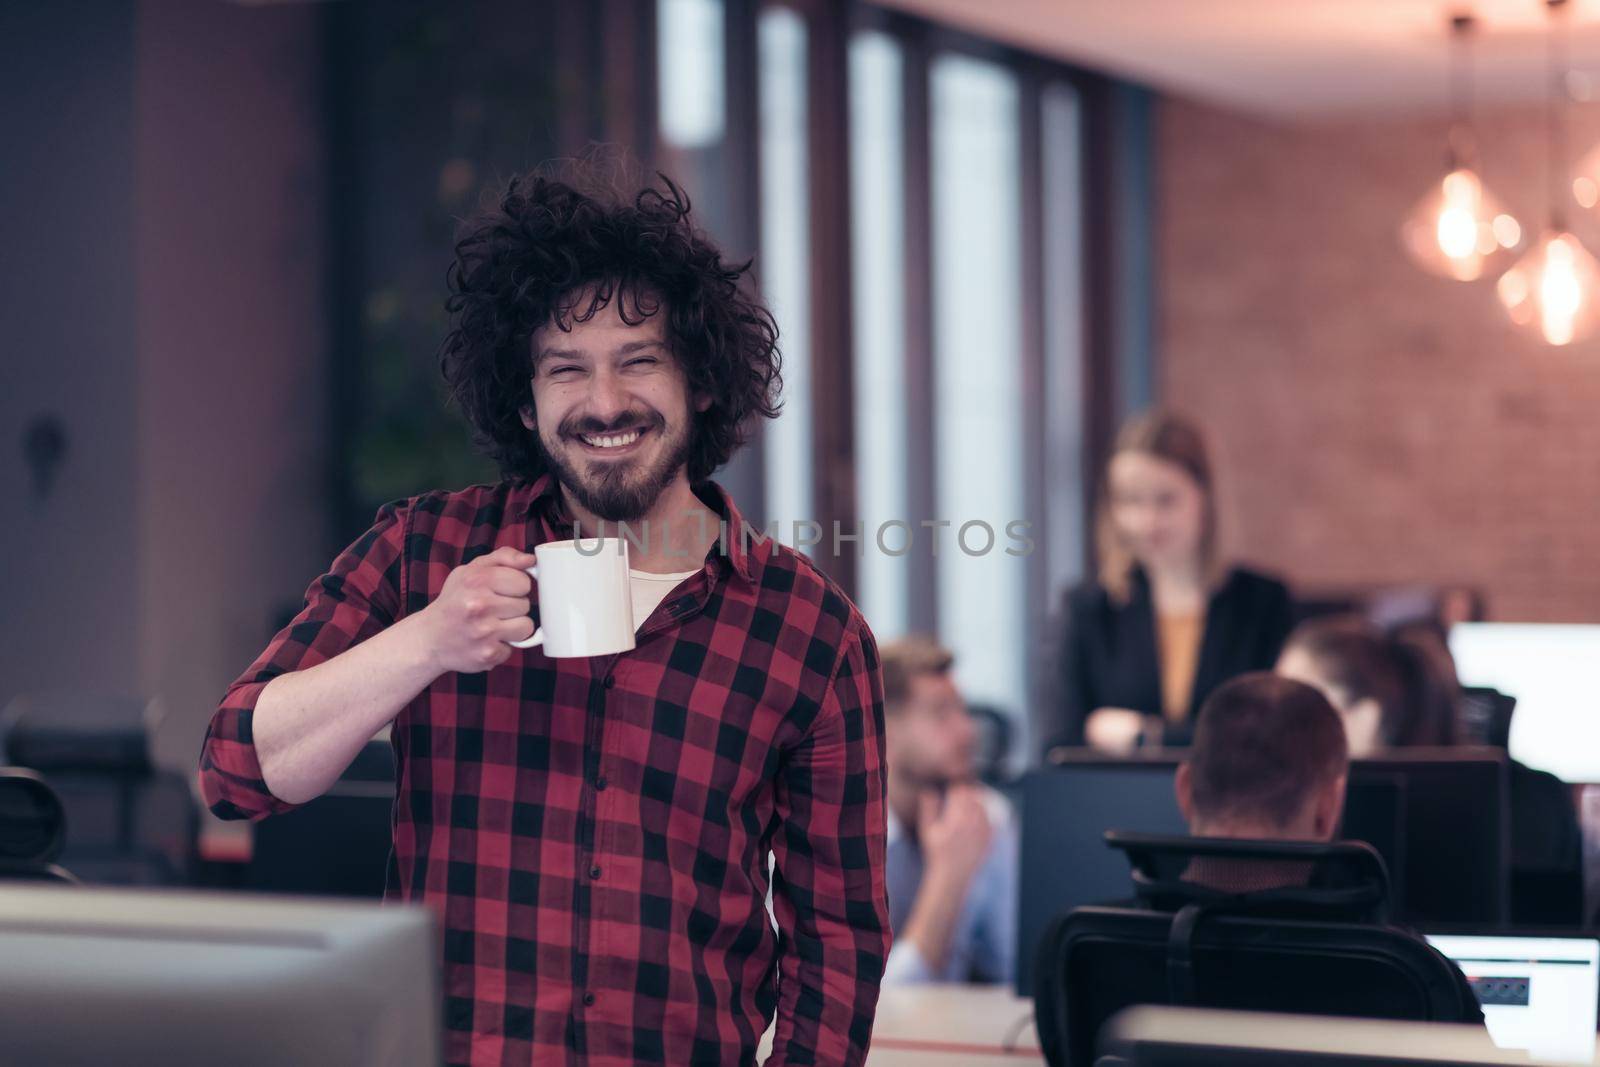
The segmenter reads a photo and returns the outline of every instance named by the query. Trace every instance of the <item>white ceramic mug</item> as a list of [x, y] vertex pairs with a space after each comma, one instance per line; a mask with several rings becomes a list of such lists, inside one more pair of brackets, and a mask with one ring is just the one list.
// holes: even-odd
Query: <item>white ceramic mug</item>
[[635, 648], [635, 626], [633, 618], [627, 541], [616, 538], [584, 538], [581, 543], [573, 540], [543, 543], [534, 547], [537, 564], [526, 571], [536, 582], [541, 624], [529, 640], [509, 642], [515, 648], [527, 648], [542, 644], [545, 654], [552, 657], [587, 657], [613, 654]]

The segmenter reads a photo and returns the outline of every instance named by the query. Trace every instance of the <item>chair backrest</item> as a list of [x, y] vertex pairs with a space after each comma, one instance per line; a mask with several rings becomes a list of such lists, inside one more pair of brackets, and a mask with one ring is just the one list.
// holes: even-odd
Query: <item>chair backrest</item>
[[1493, 688], [1480, 686], [1462, 686], [1461, 692], [1459, 723], [1461, 743], [1506, 749], [1509, 745], [1510, 730], [1517, 704], [1517, 698]]
[[1037, 1027], [1048, 1061], [1056, 1067], [1086, 1067], [1093, 1062], [1096, 1039], [1103, 1023], [1125, 1007], [1149, 1004], [1443, 1022], [1477, 1020], [1479, 1010], [1469, 987], [1451, 963], [1418, 936], [1393, 927], [1184, 911], [1169, 914], [1141, 909], [1091, 906], [1074, 909], [1055, 920], [1041, 945], [1035, 982]]
[[87, 882], [111, 885], [179, 886], [189, 884], [198, 850], [199, 812], [188, 778], [163, 770], [133, 777], [92, 770], [50, 772], [47, 778], [60, 796], [68, 816], [70, 829], [61, 860]]
[[61, 852], [66, 830], [66, 817], [60, 799], [42, 777], [27, 769], [0, 767], [0, 880], [60, 881], [73, 882], [75, 878], [53, 862]]
[[[1389, 917], [1389, 878], [1383, 859], [1371, 845], [1358, 841], [1307, 841], [1219, 838], [1109, 831], [1104, 836], [1109, 847], [1124, 854], [1131, 869], [1134, 890], [1145, 907], [1170, 913], [1194, 905], [1215, 911], [1350, 923], [1387, 924]], [[1225, 889], [1203, 880], [1203, 876], [1229, 886]]]
[[0, 713], [0, 740], [7, 762], [49, 773], [94, 771], [125, 776], [139, 776], [152, 772], [148, 741], [151, 726], [159, 717], [158, 704], [119, 694], [64, 689], [17, 695]]
[[985, 783], [994, 786], [1010, 780], [1008, 764], [1014, 743], [1015, 730], [1011, 719], [1000, 708], [986, 704], [970, 704], [968, 710], [978, 729], [979, 739], [975, 760], [977, 776]]
[[131, 696], [72, 690], [20, 694], [0, 714], [0, 737], [9, 759], [45, 775], [59, 798], [70, 825], [60, 861], [86, 882], [120, 885], [183, 885], [189, 883], [198, 849], [199, 808], [188, 778], [156, 767], [149, 756], [149, 732], [159, 717], [159, 705]]

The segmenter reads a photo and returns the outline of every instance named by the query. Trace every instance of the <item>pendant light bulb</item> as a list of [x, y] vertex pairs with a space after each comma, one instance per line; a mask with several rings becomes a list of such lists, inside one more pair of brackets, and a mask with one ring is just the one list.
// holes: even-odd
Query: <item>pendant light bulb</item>
[[1449, 141], [1449, 161], [1446, 174], [1419, 199], [1405, 217], [1401, 227], [1401, 243], [1416, 264], [1431, 273], [1462, 281], [1472, 281], [1503, 267], [1509, 256], [1505, 254], [1522, 242], [1522, 227], [1486, 189], [1478, 171], [1472, 166], [1473, 146], [1468, 116], [1471, 74], [1466, 62], [1466, 45], [1474, 24], [1471, 16], [1459, 15], [1450, 20], [1452, 48], [1451, 81], [1452, 120]]
[[1567, 192], [1565, 111], [1567, 99], [1566, 24], [1559, 17], [1565, 14], [1565, 0], [1546, 0], [1551, 15], [1547, 136], [1551, 188], [1550, 223], [1533, 247], [1497, 281], [1497, 292], [1515, 325], [1537, 333], [1548, 344], [1562, 347], [1600, 331], [1600, 263], [1566, 227], [1563, 217]]
[[1481, 178], [1471, 168], [1459, 167], [1446, 174], [1409, 212], [1401, 229], [1402, 243], [1415, 262], [1429, 272], [1462, 281], [1476, 280], [1504, 262], [1504, 254], [1522, 242], [1522, 227], [1484, 187]]
[[1560, 347], [1594, 334], [1600, 326], [1600, 264], [1571, 233], [1551, 229], [1543, 234], [1535, 246], [1498, 280], [1497, 291], [1514, 324], [1538, 333], [1546, 343]]

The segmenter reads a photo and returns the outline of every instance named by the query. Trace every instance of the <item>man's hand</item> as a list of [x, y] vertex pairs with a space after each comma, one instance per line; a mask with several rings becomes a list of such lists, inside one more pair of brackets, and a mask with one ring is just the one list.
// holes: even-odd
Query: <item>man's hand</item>
[[959, 889], [962, 897], [987, 855], [993, 833], [980, 786], [956, 785], [944, 794], [942, 806], [937, 795], [927, 791], [919, 797], [918, 836], [924, 855], [927, 875]]
[[263, 782], [274, 798], [290, 804], [302, 803], [326, 792], [377, 729], [392, 720], [416, 696], [445, 672], [476, 673], [502, 663], [513, 651], [507, 641], [529, 638], [534, 628], [529, 614], [532, 579], [521, 569], [535, 564], [535, 556], [504, 546], [448, 573], [438, 597], [424, 609], [403, 617], [325, 661], [275, 676], [257, 696], [252, 722], [254, 743]]
[[532, 580], [524, 569], [535, 565], [535, 555], [505, 546], [454, 569], [447, 575], [438, 597], [417, 615], [425, 624], [424, 631], [428, 652], [439, 673], [451, 672], [474, 673], [488, 670], [507, 660], [514, 650], [508, 642], [531, 638], [535, 628], [529, 615]]
[[973, 881], [987, 855], [993, 833], [980, 786], [959, 785], [949, 788], [942, 799], [932, 792], [925, 792], [918, 798], [917, 835], [924, 862], [923, 875], [903, 929], [896, 931], [896, 947], [890, 961], [891, 970], [897, 967], [895, 955], [905, 951], [901, 943], [916, 950], [912, 962], [902, 960], [896, 981], [937, 981], [946, 973], [953, 938]]

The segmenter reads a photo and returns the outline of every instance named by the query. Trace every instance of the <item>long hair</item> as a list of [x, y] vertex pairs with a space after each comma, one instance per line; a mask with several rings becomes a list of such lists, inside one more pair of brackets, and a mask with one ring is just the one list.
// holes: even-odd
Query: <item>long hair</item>
[[464, 223], [448, 275], [450, 328], [440, 352], [440, 371], [474, 430], [474, 444], [496, 461], [507, 480], [529, 482], [543, 474], [546, 464], [534, 433], [523, 425], [520, 411], [531, 406], [532, 334], [549, 323], [567, 331], [615, 301], [620, 318], [631, 326], [662, 313], [667, 346], [684, 370], [690, 395], [711, 398], [708, 409], [694, 414], [687, 473], [692, 483], [706, 479], [744, 443], [755, 419], [776, 417], [781, 380], [777, 327], [767, 308], [740, 287], [751, 263], [731, 263], [691, 221], [689, 197], [665, 175], [630, 196], [598, 184], [592, 169], [563, 181], [539, 171], [511, 180], [495, 207]]
[[1386, 748], [1450, 745], [1456, 743], [1459, 687], [1449, 665], [1442, 662], [1419, 633], [1406, 633], [1392, 637], [1356, 615], [1329, 615], [1305, 621], [1290, 635], [1285, 649], [1297, 649], [1309, 655], [1321, 675], [1339, 695], [1342, 703], [1352, 704], [1363, 699], [1374, 699], [1380, 710], [1379, 739]]
[[[1202, 569], [1209, 585], [1218, 579], [1218, 519], [1212, 470], [1204, 438], [1197, 425], [1171, 411], [1156, 409], [1139, 414], [1123, 425], [1115, 441], [1112, 457], [1125, 453], [1139, 453], [1168, 462], [1182, 469], [1198, 486], [1204, 499], [1200, 549]], [[1097, 494], [1095, 532], [1099, 582], [1115, 603], [1126, 604], [1130, 596], [1132, 575], [1137, 562], [1116, 530], [1112, 514], [1108, 459]]]

